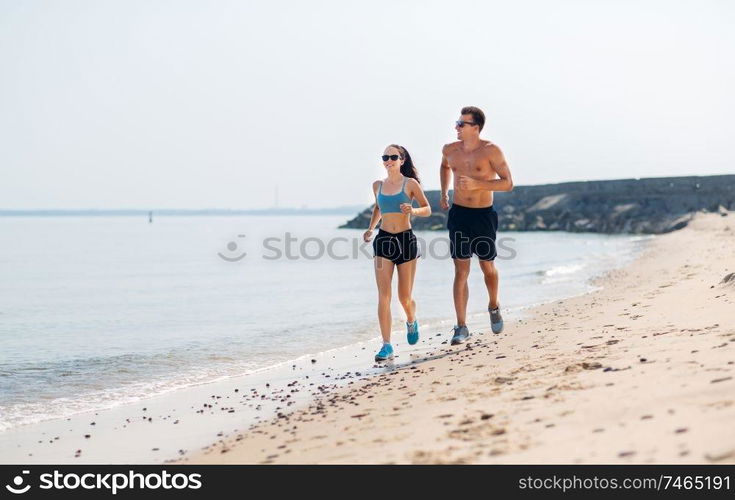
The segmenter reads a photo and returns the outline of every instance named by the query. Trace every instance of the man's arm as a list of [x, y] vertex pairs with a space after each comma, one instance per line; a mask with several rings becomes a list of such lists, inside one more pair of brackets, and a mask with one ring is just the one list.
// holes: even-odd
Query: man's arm
[[440, 181], [441, 187], [440, 202], [440, 206], [443, 210], [447, 210], [449, 208], [448, 197], [448, 190], [451, 179], [452, 172], [447, 160], [446, 153], [448, 145], [445, 145], [442, 150], [442, 158], [440, 168]]
[[510, 170], [502, 152], [499, 147], [492, 145], [489, 159], [491, 165], [500, 178], [492, 180], [479, 180], [473, 179], [467, 176], [461, 176], [458, 180], [460, 189], [466, 190], [510, 191], [514, 188]]

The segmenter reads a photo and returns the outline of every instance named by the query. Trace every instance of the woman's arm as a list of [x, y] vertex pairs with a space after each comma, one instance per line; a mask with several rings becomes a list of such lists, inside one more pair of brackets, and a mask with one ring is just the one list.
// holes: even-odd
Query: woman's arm
[[373, 189], [375, 201], [369, 225], [368, 230], [364, 232], [363, 238], [365, 242], [370, 241], [373, 231], [378, 222], [381, 218], [381, 213], [379, 207], [377, 203], [377, 188], [380, 181], [375, 181], [373, 184]]
[[409, 194], [412, 200], [417, 200], [420, 206], [419, 208], [413, 208], [408, 202], [401, 205], [402, 212], [416, 216], [423, 217], [427, 217], [431, 215], [431, 208], [423, 190], [418, 182], [414, 179], [409, 179]]
[[377, 203], [376, 203], [373, 208], [372, 215], [370, 221], [368, 230], [373, 231], [376, 226], [378, 222], [381, 218], [381, 213]]

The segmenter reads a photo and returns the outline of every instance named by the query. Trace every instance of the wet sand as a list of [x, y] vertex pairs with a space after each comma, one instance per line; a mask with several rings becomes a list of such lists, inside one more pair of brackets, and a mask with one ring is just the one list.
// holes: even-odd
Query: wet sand
[[[440, 343], [427, 354], [384, 367], [385, 372], [367, 380], [353, 380], [348, 387], [317, 392], [317, 401], [292, 413], [282, 413], [273, 420], [223, 433], [210, 446], [186, 453], [183, 463], [505, 463], [676, 463], [735, 464], [735, 324], [735, 215], [699, 214], [685, 229], [655, 238], [640, 258], [624, 269], [614, 271], [597, 281], [599, 291], [534, 308], [526, 319], [507, 322], [504, 333], [494, 336], [488, 327], [474, 328], [470, 343], [455, 347]], [[440, 335], [449, 337], [445, 331], [422, 331], [424, 338]]]

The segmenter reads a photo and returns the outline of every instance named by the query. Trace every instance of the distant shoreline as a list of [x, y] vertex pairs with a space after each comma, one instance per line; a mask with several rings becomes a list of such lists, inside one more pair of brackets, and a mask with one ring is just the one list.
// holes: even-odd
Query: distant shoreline
[[362, 204], [353, 206], [317, 209], [301, 208], [282, 208], [242, 210], [214, 209], [153, 209], [149, 210], [139, 209], [85, 209], [51, 210], [38, 209], [24, 210], [0, 210], [0, 217], [37, 217], [94, 216], [127, 216], [148, 217], [150, 212], [154, 217], [163, 216], [229, 216], [252, 215], [351, 215], [362, 208]]

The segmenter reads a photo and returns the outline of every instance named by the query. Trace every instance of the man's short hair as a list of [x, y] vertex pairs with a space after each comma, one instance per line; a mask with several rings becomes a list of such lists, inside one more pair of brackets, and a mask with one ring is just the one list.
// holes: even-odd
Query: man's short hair
[[480, 109], [476, 107], [472, 106], [462, 107], [461, 113], [462, 115], [469, 114], [473, 116], [473, 122], [479, 125], [479, 130], [482, 131], [485, 121], [485, 116], [484, 112]]

